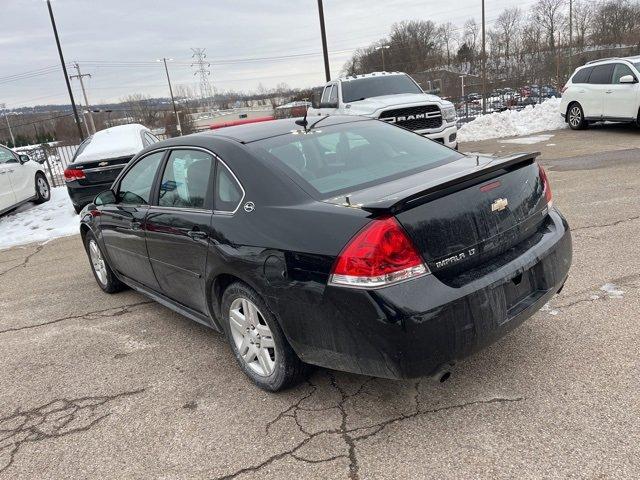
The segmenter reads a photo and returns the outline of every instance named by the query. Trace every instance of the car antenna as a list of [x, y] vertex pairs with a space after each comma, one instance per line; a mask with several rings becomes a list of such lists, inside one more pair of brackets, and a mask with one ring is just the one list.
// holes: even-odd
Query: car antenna
[[306, 110], [305, 108], [305, 113], [303, 118], [302, 119], [298, 119], [294, 122], [298, 125], [301, 126], [305, 129], [305, 133], [307, 133], [308, 132], [307, 127], [308, 123], [307, 118], [308, 110], [308, 106]]

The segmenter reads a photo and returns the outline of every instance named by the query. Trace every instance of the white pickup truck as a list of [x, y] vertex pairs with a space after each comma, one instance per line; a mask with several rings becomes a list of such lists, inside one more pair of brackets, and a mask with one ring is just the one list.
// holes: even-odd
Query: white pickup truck
[[377, 72], [332, 80], [319, 90], [315, 92], [312, 107], [308, 109], [308, 116], [321, 115], [354, 115], [375, 118], [404, 127], [441, 143], [451, 148], [457, 148], [457, 128], [455, 122], [456, 114], [454, 105], [434, 95], [424, 93], [418, 84], [407, 74], [400, 72]]

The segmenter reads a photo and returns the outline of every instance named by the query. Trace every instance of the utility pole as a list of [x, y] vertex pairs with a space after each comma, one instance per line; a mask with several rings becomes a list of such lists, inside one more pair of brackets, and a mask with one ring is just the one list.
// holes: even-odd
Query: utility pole
[[324, 64], [326, 80], [327, 82], [331, 80], [331, 76], [330, 71], [328, 55], [326, 35], [324, 16], [323, 5], [323, 0], [318, 0], [319, 17], [320, 23], [321, 35], [323, 52]]
[[2, 108], [7, 125], [10, 135], [13, 147], [15, 147], [15, 140], [8, 117], [6, 111], [6, 106], [3, 102], [3, 104], [0, 104], [1, 109]]
[[482, 0], [482, 88], [483, 114], [486, 114], [486, 102], [487, 98], [486, 91], [486, 33], [485, 8], [485, 0]]
[[91, 133], [95, 134], [96, 132], [95, 124], [85, 88], [83, 80], [83, 77], [91, 78], [91, 74], [82, 74], [79, 65], [76, 61], [73, 65], [77, 72], [77, 75], [71, 75], [70, 78], [71, 79], [77, 78], [80, 83], [84, 99], [86, 108], [88, 112], [89, 122], [91, 129]]
[[84, 141], [84, 136], [81, 127], [80, 120], [74, 99], [67, 70], [62, 51], [60, 43], [57, 29], [51, 5], [50, 0], [46, 0], [50, 18], [62, 67], [68, 92], [76, 123], [80, 140], [80, 142]]
[[167, 60], [171, 61], [174, 59], [164, 57], [160, 60], [157, 61], [163, 61], [169, 88], [172, 104], [177, 124], [177, 130], [179, 135], [182, 136], [182, 130], [179, 116], [177, 110], [173, 93], [169, 74], [167, 64]]
[[200, 90], [201, 98], [207, 107], [210, 107], [210, 103], [213, 96], [213, 91], [208, 78], [211, 74], [209, 69], [211, 66], [209, 62], [205, 60], [207, 56], [204, 48], [192, 48], [193, 53], [192, 58], [196, 59], [191, 65], [192, 67], [197, 66], [197, 70], [194, 72], [194, 76], [199, 76], [200, 80]]

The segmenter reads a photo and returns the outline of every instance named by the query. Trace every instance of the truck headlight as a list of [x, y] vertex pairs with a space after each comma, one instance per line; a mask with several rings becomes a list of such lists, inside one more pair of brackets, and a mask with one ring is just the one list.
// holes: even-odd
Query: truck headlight
[[448, 123], [453, 122], [455, 121], [456, 117], [456, 111], [454, 106], [449, 106], [442, 108], [442, 114], [444, 121]]

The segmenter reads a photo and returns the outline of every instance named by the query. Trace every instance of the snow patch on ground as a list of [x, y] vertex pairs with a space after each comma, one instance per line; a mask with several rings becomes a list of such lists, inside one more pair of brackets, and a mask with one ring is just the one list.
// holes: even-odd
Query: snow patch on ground
[[605, 283], [600, 289], [600, 290], [605, 292], [608, 296], [610, 298], [623, 298], [624, 292], [623, 290], [622, 290], [614, 284], [610, 283]]
[[543, 306], [540, 310], [544, 312], [546, 312], [550, 315], [555, 316], [559, 314], [560, 313], [559, 310], [555, 309], [552, 308], [549, 303], [547, 303], [543, 305]]
[[511, 110], [484, 115], [462, 126], [458, 133], [458, 140], [462, 142], [477, 141], [495, 138], [514, 136], [525, 136], [540, 132], [568, 128], [559, 112], [560, 98], [551, 98], [538, 105], [530, 105], [519, 111]]
[[501, 143], [519, 144], [530, 145], [545, 142], [551, 139], [555, 135], [551, 134], [545, 134], [543, 135], [539, 135], [524, 137], [522, 137], [506, 140], [501, 141]]
[[12, 212], [0, 217], [0, 249], [36, 242], [45, 242], [60, 237], [73, 235], [79, 233], [79, 217], [75, 212], [65, 187], [59, 187], [51, 189], [51, 199], [44, 204], [36, 205], [30, 202], [21, 206]]

